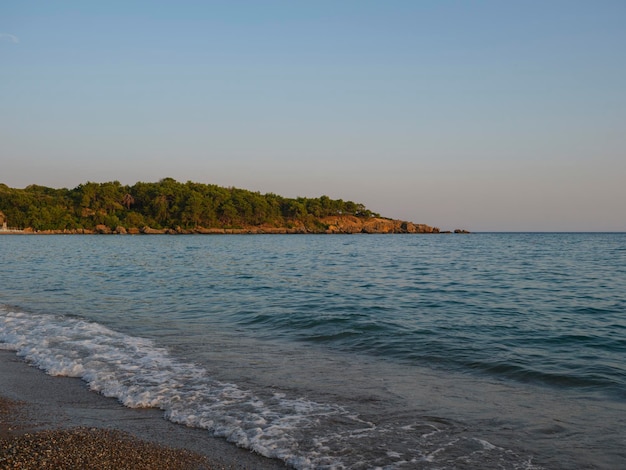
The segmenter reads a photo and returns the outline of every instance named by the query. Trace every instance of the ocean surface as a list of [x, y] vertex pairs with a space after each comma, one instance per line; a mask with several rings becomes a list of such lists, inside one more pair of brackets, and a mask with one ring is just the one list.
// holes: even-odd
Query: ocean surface
[[158, 407], [166, 420], [198, 428], [266, 456], [282, 460], [299, 469], [626, 469], [626, 234], [507, 234], [453, 235], [55, 236], [0, 235], [0, 349], [12, 350], [49, 374], [81, 377], [93, 391], [116, 398], [129, 407]]

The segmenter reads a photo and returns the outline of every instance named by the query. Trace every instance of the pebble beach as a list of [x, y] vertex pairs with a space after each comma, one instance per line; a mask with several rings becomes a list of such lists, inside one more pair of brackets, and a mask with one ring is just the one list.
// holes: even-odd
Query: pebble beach
[[1, 468], [14, 469], [32, 468], [43, 469], [144, 469], [155, 469], [182, 470], [228, 468], [223, 466], [215, 466], [204, 456], [184, 450], [161, 446], [137, 439], [133, 436], [116, 430], [91, 428], [76, 428], [68, 430], [51, 430], [20, 434], [0, 438], [0, 447], [2, 451], [0, 462]]

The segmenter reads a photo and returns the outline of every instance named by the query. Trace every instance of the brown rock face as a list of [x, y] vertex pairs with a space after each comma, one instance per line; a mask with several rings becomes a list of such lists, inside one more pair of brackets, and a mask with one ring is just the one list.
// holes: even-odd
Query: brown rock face
[[94, 232], [98, 234], [108, 234], [112, 233], [110, 228], [107, 226], [102, 224], [98, 224], [94, 229]]
[[145, 226], [140, 229], [140, 231], [141, 233], [146, 234], [162, 234], [166, 233], [166, 230], [162, 229], [154, 229], [148, 226]]
[[[188, 229], [178, 227], [174, 228], [156, 229], [146, 226], [139, 228], [134, 227], [126, 228], [120, 225], [113, 229], [103, 224], [96, 225], [94, 229], [36, 230], [29, 228], [24, 229], [22, 233], [53, 234], [193, 234], [300, 234], [315, 233], [338, 234], [407, 234], [430, 233], [441, 233], [439, 228], [421, 224], [415, 224], [411, 222], [377, 217], [366, 218], [349, 215], [337, 215], [311, 221], [291, 221], [285, 226], [272, 226], [268, 225], [248, 226], [233, 228], [221, 228], [215, 227], [207, 228], [199, 227]], [[465, 230], [457, 229], [454, 233], [471, 233]]]
[[438, 233], [440, 229], [423, 224], [415, 224], [411, 222], [381, 218], [361, 218], [353, 216], [330, 216], [322, 219], [322, 222], [328, 226], [326, 233], [367, 233], [374, 234], [397, 233]]

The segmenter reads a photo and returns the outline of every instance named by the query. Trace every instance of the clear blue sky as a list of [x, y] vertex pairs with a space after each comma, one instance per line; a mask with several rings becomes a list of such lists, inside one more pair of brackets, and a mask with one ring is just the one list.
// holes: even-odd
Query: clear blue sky
[[453, 229], [458, 227], [478, 231], [622, 231], [626, 230], [626, 1], [372, 1], [368, 0], [252, 1], [7, 1], [0, 4], [0, 182], [16, 188], [32, 184], [71, 188], [87, 181], [156, 181], [164, 177], [277, 193], [288, 197], [325, 195], [363, 203], [382, 215]]

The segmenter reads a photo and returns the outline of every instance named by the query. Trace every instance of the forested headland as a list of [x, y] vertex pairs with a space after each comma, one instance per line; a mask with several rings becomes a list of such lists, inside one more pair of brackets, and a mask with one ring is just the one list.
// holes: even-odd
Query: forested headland
[[425, 232], [432, 233], [440, 230], [425, 225], [382, 218], [368, 209], [362, 204], [323, 196], [316, 198], [287, 198], [271, 193], [264, 194], [243, 189], [191, 182], [181, 183], [171, 178], [165, 178], [157, 182], [138, 182], [132, 186], [124, 185], [117, 181], [102, 183], [87, 182], [72, 189], [58, 189], [34, 185], [19, 190], [0, 183], [0, 222], [6, 228], [31, 232], [78, 233], [286, 233]]

